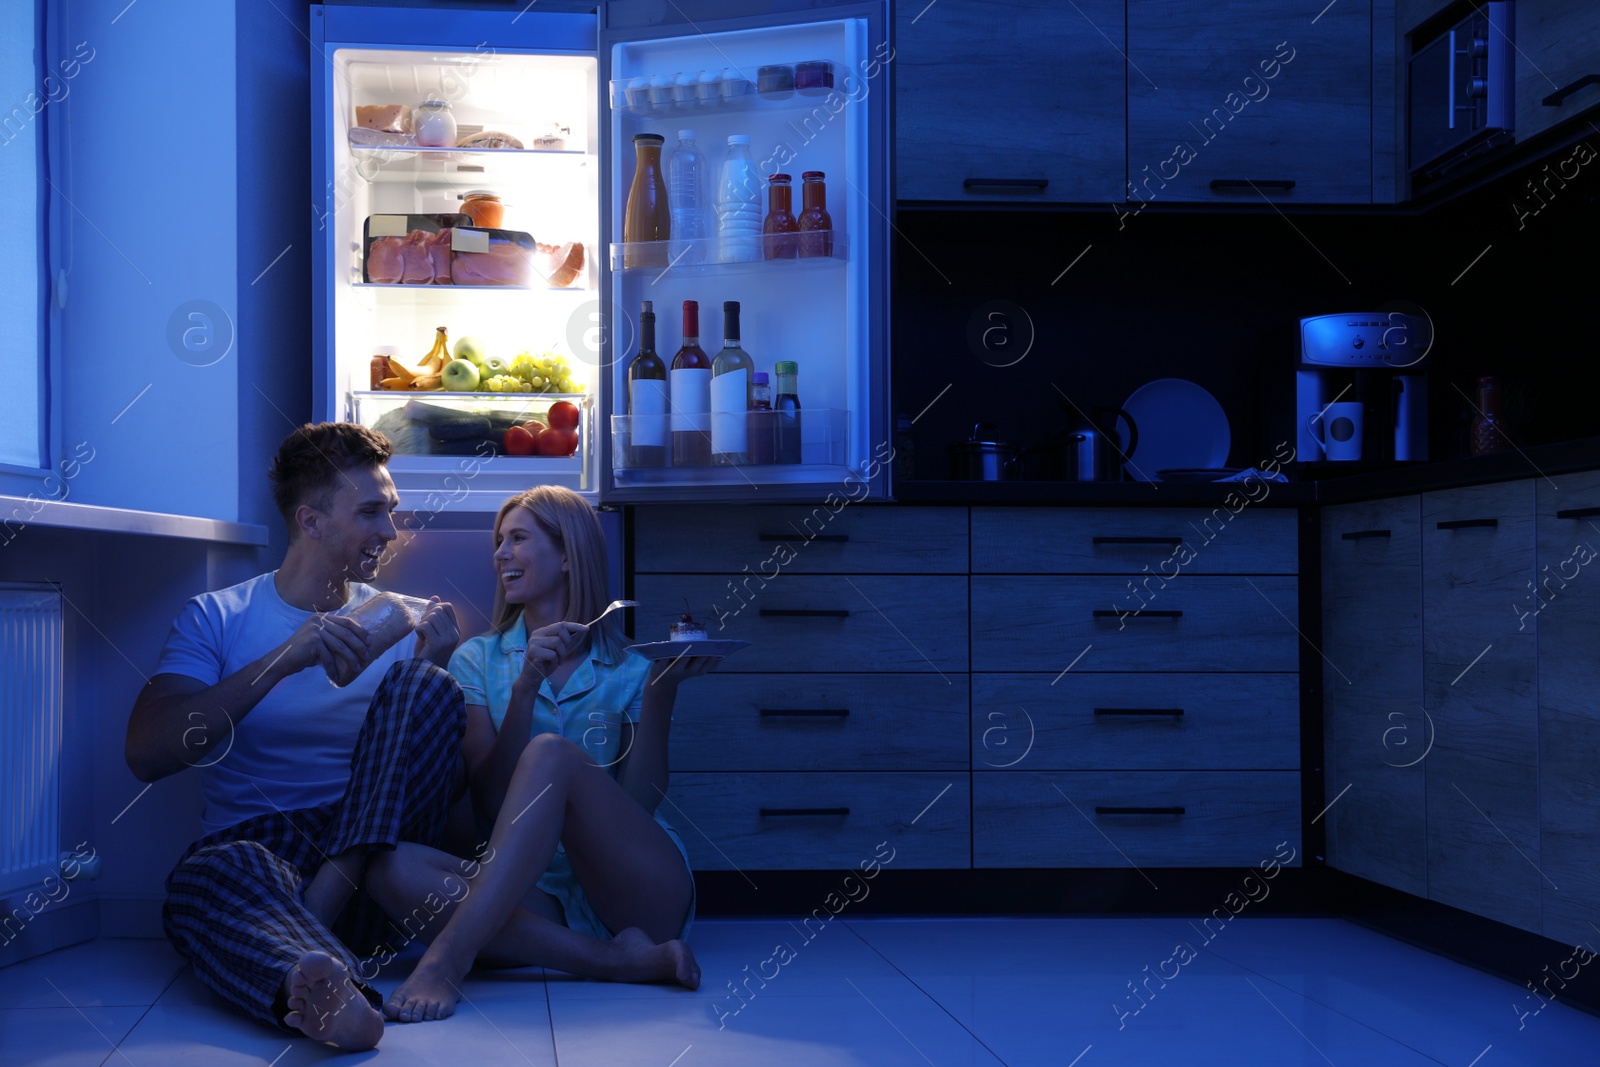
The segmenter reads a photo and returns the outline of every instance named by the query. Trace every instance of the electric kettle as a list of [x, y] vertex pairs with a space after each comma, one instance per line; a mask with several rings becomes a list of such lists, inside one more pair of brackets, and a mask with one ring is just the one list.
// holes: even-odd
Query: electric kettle
[[[1138, 428], [1134, 419], [1125, 411], [1119, 408], [1089, 405], [1086, 411], [1063, 399], [1062, 406], [1069, 416], [1070, 423], [1066, 438], [1065, 476], [1067, 480], [1086, 481], [1120, 481], [1124, 478], [1123, 466], [1135, 453], [1138, 443]], [[1126, 423], [1129, 433], [1129, 443], [1125, 451], [1121, 446], [1116, 424], [1119, 419]]]

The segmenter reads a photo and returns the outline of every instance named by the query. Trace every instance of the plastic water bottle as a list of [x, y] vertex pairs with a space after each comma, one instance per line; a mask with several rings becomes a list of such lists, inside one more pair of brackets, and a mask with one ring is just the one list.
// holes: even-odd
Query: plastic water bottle
[[699, 263], [705, 259], [707, 182], [705, 158], [696, 147], [694, 130], [678, 130], [678, 143], [668, 164], [668, 190], [671, 224], [670, 263]]
[[728, 137], [728, 156], [722, 167], [717, 193], [716, 209], [718, 217], [720, 253], [722, 262], [753, 262], [762, 259], [761, 237], [762, 231], [762, 178], [750, 156], [748, 136], [735, 134]]

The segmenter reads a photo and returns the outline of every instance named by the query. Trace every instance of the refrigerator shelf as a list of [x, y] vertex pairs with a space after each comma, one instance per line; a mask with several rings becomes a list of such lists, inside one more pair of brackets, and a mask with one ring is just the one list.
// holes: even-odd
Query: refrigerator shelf
[[[848, 262], [849, 233], [834, 229], [831, 256], [727, 262], [720, 262], [720, 240], [715, 237], [691, 241], [615, 242], [610, 245], [610, 268], [614, 273], [655, 275], [669, 270], [694, 274], [729, 274], [772, 271], [800, 271], [836, 268]], [[763, 235], [761, 239], [763, 255], [783, 240], [798, 238], [795, 234]], [[624, 265], [631, 253], [653, 265], [628, 267]], [[681, 255], [686, 244], [691, 255]]]
[[792, 88], [769, 92], [759, 92], [757, 85], [733, 70], [707, 70], [646, 78], [614, 79], [610, 82], [610, 106], [613, 112], [622, 112], [648, 118], [666, 119], [755, 109], [776, 111], [787, 109], [811, 111], [822, 106], [829, 95], [840, 91], [831, 84], [797, 91]]
[[369, 182], [402, 182], [434, 181], [447, 183], [486, 182], [521, 179], [544, 167], [584, 167], [590, 155], [582, 150], [516, 149], [451, 149], [410, 146], [350, 146], [350, 153], [354, 172]]
[[[719, 466], [672, 466], [670, 440], [666, 448], [666, 465], [662, 467], [636, 467], [630, 465], [635, 415], [612, 415], [610, 419], [612, 446], [612, 469], [621, 482], [625, 474], [633, 484], [698, 480], [712, 472], [737, 472], [748, 468], [760, 470], [765, 478], [787, 471], [804, 471], [807, 478], [815, 477], [817, 468], [841, 467], [847, 463], [850, 413], [847, 409], [807, 408], [800, 412], [801, 445], [799, 463], [754, 463], [735, 467]], [[767, 442], [756, 453], [777, 457], [780, 425], [792, 416], [787, 412], [752, 412], [745, 412], [747, 435], [763, 435]], [[637, 416], [652, 421], [656, 435], [660, 436], [662, 424], [671, 416]], [[739, 473], [730, 473], [730, 480], [740, 481]], [[703, 416], [708, 427], [713, 414]]]
[[417, 290], [441, 292], [458, 291], [503, 291], [526, 292], [536, 288], [544, 288], [550, 291], [566, 291], [570, 289], [576, 290], [580, 287], [568, 287], [562, 288], [507, 285], [470, 285], [407, 283], [375, 283], [358, 281], [351, 284], [353, 288], [365, 290]]

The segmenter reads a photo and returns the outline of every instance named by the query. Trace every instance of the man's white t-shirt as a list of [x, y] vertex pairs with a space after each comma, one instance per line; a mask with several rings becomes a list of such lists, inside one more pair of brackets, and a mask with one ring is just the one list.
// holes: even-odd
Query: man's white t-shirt
[[[235, 724], [231, 736], [211, 738], [198, 723], [185, 736], [186, 759], [203, 770], [203, 832], [208, 834], [263, 813], [301, 809], [339, 800], [349, 780], [351, 756], [372, 697], [391, 664], [415, 655], [416, 637], [406, 638], [375, 660], [348, 687], [335, 687], [319, 664], [284, 679]], [[239, 584], [192, 598], [174, 622], [156, 672], [184, 675], [212, 686], [278, 648], [313, 614], [283, 602], [275, 587], [275, 571]], [[380, 592], [369, 585], [351, 582], [346, 608], [353, 608]]]

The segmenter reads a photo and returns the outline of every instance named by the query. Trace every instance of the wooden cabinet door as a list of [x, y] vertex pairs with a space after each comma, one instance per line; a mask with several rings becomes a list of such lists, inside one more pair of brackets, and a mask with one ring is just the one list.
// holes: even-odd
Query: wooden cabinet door
[[1540, 928], [1541, 884], [1537, 783], [1538, 741], [1535, 634], [1539, 620], [1520, 609], [1534, 575], [1534, 483], [1521, 481], [1424, 494], [1422, 521], [1424, 596], [1423, 614], [1425, 707], [1437, 732], [1434, 748], [1426, 760], [1428, 813], [1428, 894], [1432, 899], [1530, 930]]
[[1124, 14], [1122, 0], [1080, 0], [1068, 5], [1039, 0], [942, 0], [935, 4], [911, 2], [896, 4], [895, 77], [897, 196], [902, 200], [1037, 202], [1122, 201], [1125, 166]]
[[1553, 106], [1543, 104], [1544, 98], [1569, 88], [1588, 75], [1600, 75], [1600, 10], [1592, 0], [1539, 0], [1535, 3], [1517, 3], [1515, 12], [1516, 60], [1515, 97], [1516, 138], [1521, 142], [1600, 103], [1600, 83], [1593, 83], [1571, 92]]
[[1326, 853], [1329, 866], [1420, 896], [1427, 896], [1425, 761], [1434, 738], [1432, 720], [1423, 713], [1421, 506], [1419, 496], [1327, 507], [1322, 513], [1323, 689], [1326, 784]]
[[1187, 0], [1128, 0], [1128, 201], [1203, 201], [1244, 203], [1368, 203], [1372, 201], [1372, 6], [1369, 0], [1341, 0], [1310, 21], [1303, 12], [1272, 0], [1237, 0], [1226, 5], [1200, 4]]

